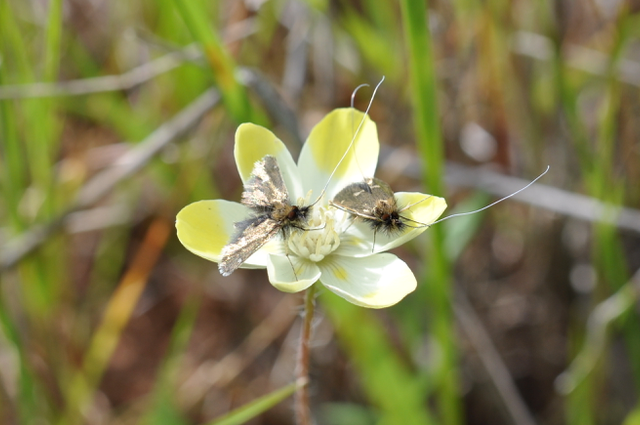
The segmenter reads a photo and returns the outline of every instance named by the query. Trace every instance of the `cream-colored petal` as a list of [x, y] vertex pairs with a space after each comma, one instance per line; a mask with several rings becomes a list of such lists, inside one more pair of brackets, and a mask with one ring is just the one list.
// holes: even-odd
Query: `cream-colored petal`
[[347, 257], [334, 255], [319, 264], [322, 274], [320, 279], [323, 285], [336, 294], [357, 305], [370, 308], [383, 308], [396, 304], [416, 288], [416, 279], [407, 264], [394, 255], [386, 252], [365, 257]]
[[279, 290], [291, 293], [298, 292], [306, 289], [315, 283], [320, 277], [320, 270], [316, 264], [312, 262], [304, 260], [296, 256], [275, 255], [271, 254], [267, 266], [268, 276], [271, 284]]
[[446, 201], [440, 197], [414, 192], [397, 192], [395, 196], [402, 221], [406, 226], [404, 230], [400, 232], [386, 232], [381, 229], [375, 232], [375, 245], [374, 242], [374, 231], [370, 225], [357, 219], [347, 233], [354, 235], [357, 239], [369, 241], [369, 249], [370, 253], [387, 251], [399, 246], [413, 239], [429, 228], [428, 224], [430, 224], [437, 220], [447, 207]]
[[[304, 188], [313, 190], [314, 199], [319, 195], [344, 154], [349, 151], [329, 184], [323, 201], [324, 205], [341, 189], [348, 184], [362, 180], [368, 176], [373, 176], [376, 168], [379, 150], [379, 144], [376, 125], [370, 118], [363, 113], [353, 108], [343, 108], [334, 110], [324, 117], [312, 130], [301, 152], [298, 164]], [[362, 122], [362, 125], [358, 133], [353, 146], [349, 148], [355, 133]]]
[[340, 235], [340, 245], [332, 254], [342, 256], [350, 256], [361, 257], [373, 254], [372, 247], [372, 235], [365, 227], [363, 230], [355, 232], [353, 231], [348, 231]]
[[296, 203], [299, 197], [304, 197], [307, 193], [303, 193], [301, 180], [298, 169], [290, 153], [282, 141], [275, 136], [271, 131], [261, 126], [251, 123], [244, 123], [239, 126], [235, 134], [235, 141], [234, 154], [238, 171], [243, 182], [246, 182], [249, 178], [256, 162], [262, 159], [265, 155], [270, 155], [276, 158], [292, 203]]
[[[234, 223], [248, 217], [250, 213], [249, 209], [241, 204], [222, 200], [206, 200], [189, 204], [180, 211], [176, 218], [176, 227], [179, 240], [188, 250], [201, 257], [214, 262], [219, 262], [223, 248], [235, 232]], [[268, 252], [277, 250], [278, 241], [274, 241], [273, 246], [267, 245], [252, 255], [241, 267], [246, 268], [266, 268]]]

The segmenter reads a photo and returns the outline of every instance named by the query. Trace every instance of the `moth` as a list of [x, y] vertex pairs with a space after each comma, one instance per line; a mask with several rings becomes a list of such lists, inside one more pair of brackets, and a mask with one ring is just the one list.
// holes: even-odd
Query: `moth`
[[[375, 235], [379, 230], [388, 235], [400, 233], [408, 227], [423, 227], [428, 226], [400, 214], [418, 203], [414, 203], [400, 208], [397, 203], [394, 192], [386, 182], [377, 178], [367, 178], [362, 182], [352, 183], [344, 188], [330, 201], [331, 205], [346, 212], [363, 221], [371, 227]], [[412, 224], [408, 222], [416, 223], [417, 225]]]
[[352, 183], [344, 188], [330, 201], [331, 205], [346, 212], [370, 225], [374, 233], [374, 246], [376, 232], [381, 231], [390, 236], [401, 232], [408, 227], [413, 228], [427, 227], [451, 218], [473, 214], [483, 211], [527, 189], [548, 172], [551, 167], [547, 166], [546, 170], [522, 188], [484, 207], [471, 211], [452, 214], [431, 223], [422, 223], [401, 215], [402, 212], [430, 198], [426, 195], [422, 200], [400, 208], [397, 203], [394, 192], [386, 182], [376, 178], [365, 178], [363, 182]]
[[268, 155], [255, 163], [249, 179], [246, 183], [242, 194], [241, 203], [252, 210], [252, 216], [235, 224], [236, 231], [222, 251], [222, 258], [219, 264], [219, 271], [224, 276], [228, 276], [250, 257], [254, 253], [280, 232], [285, 239], [291, 231], [300, 230], [306, 230], [305, 226], [310, 215], [312, 205], [306, 206], [292, 205], [289, 199], [289, 195], [276, 159], [272, 156]]
[[[234, 223], [236, 231], [228, 243], [221, 251], [222, 257], [218, 265], [220, 273], [224, 276], [228, 276], [239, 267], [254, 253], [280, 232], [285, 240], [291, 231], [304, 230], [319, 230], [306, 227], [312, 208], [323, 196], [331, 180], [355, 142], [356, 136], [364, 122], [364, 116], [354, 133], [350, 144], [330, 175], [325, 186], [316, 200], [312, 204], [304, 206], [292, 205], [289, 199], [289, 195], [275, 157], [268, 155], [256, 163], [242, 194], [241, 203], [248, 207], [252, 210], [252, 215], [247, 219]], [[384, 76], [376, 87], [365, 113], [367, 114], [377, 90], [384, 79]], [[352, 94], [352, 108], [353, 106], [353, 97], [360, 86]], [[293, 274], [297, 276], [294, 267]]]

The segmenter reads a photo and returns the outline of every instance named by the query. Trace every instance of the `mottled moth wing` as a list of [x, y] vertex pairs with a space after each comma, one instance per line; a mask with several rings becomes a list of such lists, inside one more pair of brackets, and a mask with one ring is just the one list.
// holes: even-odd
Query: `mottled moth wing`
[[222, 258], [219, 264], [219, 271], [224, 276], [228, 276], [250, 257], [254, 253], [264, 245], [274, 236], [277, 234], [281, 227], [279, 223], [266, 215], [256, 216], [240, 222], [236, 223], [237, 231], [230, 241], [222, 250]]
[[396, 203], [393, 191], [387, 183], [377, 178], [369, 178], [364, 181], [351, 184], [342, 189], [332, 200], [331, 204], [350, 213], [363, 218], [377, 220], [374, 213], [376, 209], [380, 207], [381, 202], [391, 205], [395, 208]]
[[298, 211], [297, 207], [291, 207], [288, 198], [288, 192], [283, 180], [279, 167], [275, 158], [268, 155], [261, 160], [256, 162], [242, 194], [242, 204], [250, 208], [254, 215], [244, 220], [235, 223], [236, 231], [222, 251], [222, 257], [219, 263], [219, 270], [223, 276], [228, 276], [239, 267], [254, 253], [263, 246], [289, 223], [286, 219], [291, 210]]
[[289, 203], [288, 192], [283, 180], [277, 161], [274, 157], [268, 155], [256, 163], [249, 179], [246, 183], [242, 196], [241, 202], [248, 207], [261, 211], [265, 209], [273, 209], [274, 204], [281, 203]]
[[402, 231], [407, 226], [404, 221], [405, 217], [400, 216], [394, 192], [386, 182], [376, 178], [368, 178], [363, 182], [355, 183], [346, 187], [337, 194], [331, 202], [333, 206], [349, 213], [367, 223], [374, 230], [374, 242], [377, 231], [382, 231], [388, 235]]

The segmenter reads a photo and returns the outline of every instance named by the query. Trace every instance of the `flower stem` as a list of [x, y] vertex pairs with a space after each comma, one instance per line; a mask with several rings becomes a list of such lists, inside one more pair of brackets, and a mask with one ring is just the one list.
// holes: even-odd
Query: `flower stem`
[[312, 425], [311, 413], [309, 405], [308, 383], [309, 361], [310, 353], [309, 353], [312, 322], [314, 313], [315, 305], [314, 299], [316, 291], [316, 285], [314, 284], [305, 292], [305, 302], [303, 316], [303, 320], [296, 369], [296, 377], [298, 382], [306, 383], [300, 387], [296, 393], [294, 411], [295, 409], [296, 425]]

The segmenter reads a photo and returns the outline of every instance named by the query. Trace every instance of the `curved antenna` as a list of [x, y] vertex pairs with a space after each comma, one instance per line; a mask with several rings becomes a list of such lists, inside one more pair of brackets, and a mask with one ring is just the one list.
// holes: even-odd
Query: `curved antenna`
[[425, 226], [430, 226], [437, 223], [447, 220], [454, 217], [464, 216], [474, 214], [485, 210], [503, 201], [512, 197], [528, 188], [547, 173], [551, 167], [548, 165], [545, 171], [529, 183], [524, 187], [511, 194], [496, 201], [486, 206], [479, 209], [467, 212], [457, 213], [443, 218], [435, 221], [432, 223]]
[[[357, 95], [358, 90], [364, 87], [368, 87], [371, 86], [367, 83], [364, 83], [356, 87], [352, 93], [351, 98], [351, 102], [350, 104], [351, 108], [354, 108], [354, 104], [356, 93]], [[379, 86], [382, 81], [383, 79], [384, 81], [384, 77], [383, 75], [382, 79], [378, 85]]]
[[339, 167], [343, 161], [346, 157], [354, 143], [357, 136], [364, 123], [366, 117], [370, 109], [375, 96], [378, 89], [386, 77], [383, 76], [380, 81], [376, 86], [373, 92], [372, 96], [366, 109], [364, 115], [357, 128], [354, 134], [348, 147], [345, 151], [338, 163], [330, 175], [325, 185], [317, 199], [313, 203], [309, 205], [310, 207], [316, 204], [323, 197], [330, 182]]
[[[354, 107], [355, 101], [355, 97], [360, 88], [371, 86], [367, 83], [363, 83], [355, 88], [352, 93], [351, 96], [351, 100], [350, 105], [352, 109], [356, 109]], [[352, 123], [352, 132], [354, 132], [354, 137], [355, 135], [355, 129], [354, 116], [353, 111], [351, 115]], [[375, 91], [374, 94], [375, 96]]]

